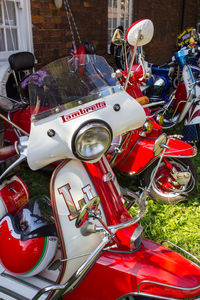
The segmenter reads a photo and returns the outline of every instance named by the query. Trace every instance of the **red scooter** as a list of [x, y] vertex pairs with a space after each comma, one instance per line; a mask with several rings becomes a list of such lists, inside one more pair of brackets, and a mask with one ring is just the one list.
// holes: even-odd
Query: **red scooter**
[[[156, 139], [162, 132], [162, 127], [159, 123], [162, 119], [162, 109], [151, 115], [150, 106], [148, 103], [148, 98], [144, 96], [141, 91], [141, 84], [149, 79], [146, 73], [143, 58], [139, 55], [138, 57], [139, 63], [132, 64], [135, 62], [136, 46], [132, 55], [132, 61], [129, 69], [122, 71], [117, 71], [112, 75], [118, 78], [122, 86], [125, 86], [126, 92], [142, 104], [147, 116], [145, 124], [141, 127], [133, 131], [127, 133], [114, 141], [114, 145], [108, 150], [108, 158], [113, 168], [130, 175], [140, 175], [142, 187], [148, 185], [156, 169], [157, 163], [157, 158], [153, 152], [153, 146]], [[186, 198], [196, 187], [197, 175], [196, 169], [191, 159], [197, 152], [195, 147], [181, 140], [179, 135], [168, 136], [168, 141], [169, 149], [166, 150], [161, 164], [156, 173], [150, 192], [151, 196], [155, 199], [160, 199], [167, 203], [168, 202], [174, 203]], [[123, 42], [122, 35], [118, 30], [114, 34], [113, 42], [119, 45], [120, 41]], [[127, 30], [126, 41], [129, 43], [132, 28], [136, 25], [134, 24]], [[152, 107], [159, 104], [153, 102]]]
[[[132, 219], [123, 204], [124, 200], [115, 176], [104, 155], [111, 142], [112, 138], [141, 126], [145, 119], [143, 108], [124, 91], [118, 83], [109, 76], [108, 66], [103, 58], [85, 55], [84, 60], [84, 71], [77, 67], [75, 59], [62, 58], [42, 68], [43, 77], [39, 83], [34, 77], [30, 82], [31, 130], [29, 138], [21, 137], [15, 145], [1, 149], [0, 155], [5, 158], [18, 154], [17, 160], [1, 174], [0, 179], [5, 185], [10, 171], [18, 164], [26, 159], [31, 170], [38, 170], [55, 161], [62, 160], [53, 173], [50, 184], [51, 200], [46, 197], [30, 199], [27, 206], [20, 205], [11, 211], [7, 205], [8, 201], [15, 202], [14, 198], [8, 198], [6, 193], [0, 199], [7, 211], [1, 211], [0, 230], [0, 297], [4, 299], [85, 299], [89, 300], [98, 299], [112, 300], [121, 299], [198, 299], [200, 292], [200, 268], [182, 256], [163, 246], [142, 237], [142, 227], [136, 223], [145, 214], [146, 196], [151, 184], [144, 190], [139, 199], [133, 192], [125, 191], [138, 201], [138, 210]], [[158, 155], [163, 150], [159, 163], [167, 148], [165, 135], [161, 135], [154, 144], [154, 153]], [[147, 21], [135, 27], [136, 41], [145, 42]], [[105, 70], [103, 77], [96, 70], [96, 59], [100, 62], [101, 68]], [[15, 188], [9, 188], [15, 196]]]

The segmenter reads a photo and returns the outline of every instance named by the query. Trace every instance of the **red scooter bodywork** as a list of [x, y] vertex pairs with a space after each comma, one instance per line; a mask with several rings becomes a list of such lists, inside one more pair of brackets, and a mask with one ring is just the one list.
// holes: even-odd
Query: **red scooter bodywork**
[[[151, 132], [145, 132], [143, 128], [132, 131], [123, 136], [123, 145], [120, 145], [121, 149], [115, 156], [114, 160], [112, 161], [113, 157], [111, 152], [108, 155], [108, 160], [111, 160], [112, 167], [129, 174], [139, 174], [151, 165], [157, 158], [153, 153], [153, 149], [155, 141], [162, 133], [162, 127], [151, 117], [147, 119], [152, 122], [152, 128]], [[171, 173], [173, 166], [167, 159], [171, 157], [176, 158], [189, 158], [196, 155], [196, 149], [189, 144], [175, 137], [169, 135], [168, 142], [169, 149], [166, 149], [163, 160], [164, 166], [160, 167], [155, 177], [160, 180], [159, 190], [163, 193], [172, 191], [174, 187], [171, 181], [176, 184], [177, 184], [172, 177]], [[133, 75], [129, 79], [129, 83], [126, 91], [135, 99], [141, 98], [143, 95], [140, 88], [141, 82], [146, 80], [143, 76], [143, 68], [137, 64], [132, 67]], [[127, 70], [121, 71], [122, 75], [120, 82], [123, 86], [127, 75]], [[151, 115], [149, 108], [145, 108], [146, 116]], [[180, 84], [179, 92], [184, 93]], [[180, 169], [174, 165], [178, 171]]]
[[[135, 131], [130, 133], [130, 137], [127, 137], [122, 147], [123, 151], [119, 153], [116, 159], [113, 167], [116, 167], [119, 171], [128, 173], [137, 174], [141, 172], [153, 162], [156, 158], [153, 152], [153, 149], [155, 141], [158, 136], [154, 137], [142, 137], [137, 133]], [[187, 144], [183, 141], [169, 136], [169, 144], [168, 142], [169, 149], [166, 149], [164, 157], [191, 157], [196, 155], [196, 152], [192, 145]]]
[[184, 107], [185, 103], [186, 102], [179, 103], [182, 101], [186, 101], [187, 97], [187, 94], [185, 86], [184, 81], [180, 81], [178, 84], [175, 95], [175, 98], [173, 100], [173, 108], [175, 111], [176, 109], [178, 113], [181, 113]]
[[[165, 247], [144, 238], [140, 249], [133, 253], [128, 253], [104, 252], [99, 259], [80, 284], [72, 293], [63, 297], [63, 299], [99, 300], [103, 299], [108, 300], [115, 300], [127, 294], [138, 294], [143, 293], [176, 299], [191, 298], [189, 297], [197, 296], [200, 292], [200, 285], [198, 289], [192, 290], [192, 289], [200, 284], [200, 271], [193, 263], [188, 261], [178, 254]], [[165, 287], [161, 284], [172, 285], [174, 288]], [[148, 280], [154, 282], [143, 282]], [[184, 290], [190, 288], [190, 291]], [[179, 290], [175, 288], [179, 286]], [[139, 284], [141, 285], [139, 289]]]
[[[77, 287], [70, 293], [62, 298], [65, 299], [79, 299], [83, 300], [96, 299], [115, 300], [128, 294], [144, 295], [143, 293], [165, 297], [169, 297], [173, 299], [180, 299], [194, 297], [200, 294], [200, 269], [194, 264], [175, 252], [152, 241], [143, 238], [141, 247], [132, 252], [127, 247], [125, 252], [119, 249], [103, 252], [101, 256], [87, 275]], [[113, 180], [106, 182], [103, 179], [108, 171], [104, 161], [101, 159], [97, 164], [85, 164], [87, 170], [96, 188], [104, 209], [108, 224], [112, 225], [129, 220], [130, 216], [125, 207], [122, 205], [121, 198], [116, 189]], [[122, 242], [129, 239], [129, 245], [132, 236], [132, 232], [128, 230], [124, 230], [120, 236]]]

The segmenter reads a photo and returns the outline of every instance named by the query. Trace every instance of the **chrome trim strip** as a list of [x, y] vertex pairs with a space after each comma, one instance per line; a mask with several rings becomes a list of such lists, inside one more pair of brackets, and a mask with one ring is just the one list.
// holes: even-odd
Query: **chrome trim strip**
[[69, 293], [74, 287], [74, 286], [78, 285], [83, 278], [92, 266], [96, 261], [106, 245], [112, 238], [111, 236], [105, 236], [102, 241], [81, 266], [78, 269], [71, 277], [68, 281], [63, 284], [58, 284], [52, 285], [42, 289], [34, 296], [32, 300], [36, 300], [40, 298], [40, 296], [44, 294], [45, 293], [58, 290], [59, 292], [55, 294], [55, 295], [51, 297], [51, 300], [55, 300], [62, 296], [65, 293]]
[[140, 293], [140, 289], [141, 285], [145, 284], [146, 283], [151, 283], [157, 285], [159, 285], [163, 287], [173, 288], [173, 289], [185, 291], [193, 291], [199, 288], [200, 288], [200, 285], [198, 285], [192, 288], [186, 288], [178, 286], [175, 286], [167, 284], [154, 281], [148, 280], [144, 280], [140, 282], [137, 287], [137, 292]]
[[147, 188], [145, 188], [140, 197], [139, 201], [139, 210], [137, 215], [129, 221], [124, 223], [116, 224], [118, 225], [108, 226], [108, 227], [110, 231], [114, 234], [117, 230], [125, 228], [130, 226], [134, 224], [140, 220], [142, 218], [146, 211], [146, 200], [148, 193]]
[[130, 296], [143, 296], [156, 299], [171, 300], [177, 300], [177, 298], [172, 298], [160, 296], [151, 294], [144, 293], [140, 292], [141, 293], [136, 292], [133, 292], [126, 294], [116, 300], [128, 300], [127, 298]]
[[[163, 243], [167, 243], [175, 247], [179, 250], [188, 255], [198, 262], [200, 265], [200, 260], [195, 256], [189, 252], [182, 248], [172, 242], [167, 240], [162, 240], [160, 244], [162, 245]], [[198, 268], [200, 268], [200, 266], [197, 265]]]
[[107, 89], [106, 89], [95, 94], [82, 97], [71, 102], [69, 102], [53, 108], [40, 113], [38, 115], [34, 115], [31, 117], [31, 121], [34, 122], [38, 121], [44, 118], [46, 118], [52, 115], [57, 114], [63, 111], [77, 107], [98, 99], [101, 99], [107, 96], [123, 91], [123, 87], [121, 85], [118, 85], [114, 86], [108, 86]]

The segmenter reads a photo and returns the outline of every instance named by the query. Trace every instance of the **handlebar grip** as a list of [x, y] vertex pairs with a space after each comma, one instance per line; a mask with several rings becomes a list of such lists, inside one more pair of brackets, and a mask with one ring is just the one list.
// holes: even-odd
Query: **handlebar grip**
[[0, 148], [0, 159], [4, 159], [8, 158], [17, 154], [17, 151], [15, 145], [11, 145], [9, 146], [5, 146], [7, 147]]

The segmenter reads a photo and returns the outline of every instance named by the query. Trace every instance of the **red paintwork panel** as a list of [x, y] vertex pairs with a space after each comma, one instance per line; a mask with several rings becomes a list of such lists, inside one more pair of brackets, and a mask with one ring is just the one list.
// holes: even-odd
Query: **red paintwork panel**
[[7, 219], [3, 220], [0, 226], [0, 246], [1, 244], [0, 251], [0, 261], [5, 268], [10, 272], [17, 274], [24, 274], [31, 270], [36, 265], [40, 258], [44, 247], [45, 238], [38, 238], [30, 239], [26, 241], [20, 241], [20, 235], [18, 235], [18, 239], [13, 229], [8, 226]]
[[[31, 111], [30, 107], [27, 109], [19, 110], [12, 114], [12, 122], [14, 123], [24, 130], [29, 133], [30, 131], [31, 121]], [[5, 122], [6, 128], [5, 134], [4, 135], [4, 139], [7, 141], [12, 144], [16, 141], [18, 140], [18, 139], [12, 127]]]
[[[85, 166], [89, 174], [91, 179], [94, 184], [97, 191], [97, 193], [101, 200], [105, 212], [108, 225], [114, 225], [126, 222], [131, 219], [130, 215], [123, 204], [121, 195], [119, 194], [113, 181], [114, 180], [104, 181], [104, 177], [108, 172], [108, 171], [112, 172], [112, 171], [109, 166], [105, 164], [105, 163], [102, 158], [99, 162], [93, 164], [89, 163], [84, 163]], [[114, 172], [113, 175], [114, 177]]]
[[178, 104], [179, 102], [187, 99], [187, 94], [184, 82], [182, 81], [178, 83], [177, 89], [175, 95], [175, 99], [173, 101], [173, 108], [174, 110], [178, 107], [177, 113], [178, 112], [181, 113], [185, 104], [184, 102], [179, 105], [179, 107]]
[[[137, 291], [137, 287], [140, 282], [144, 280], [149, 280], [163, 283], [175, 286], [179, 286], [185, 288], [191, 288], [200, 284], [200, 269], [198, 268], [192, 263], [173, 251], [154, 242], [144, 239], [142, 247], [137, 252], [130, 254], [122, 254], [118, 253], [104, 252], [101, 257], [76, 289], [68, 295], [64, 296], [64, 300], [94, 300], [115, 300], [125, 294]], [[177, 298], [187, 298], [196, 296], [200, 294], [200, 289], [193, 291], [187, 291], [181, 292], [177, 290], [161, 287], [153, 286], [149, 284], [146, 284], [141, 286], [140, 292], [147, 292], [161, 296]]]
[[[119, 154], [114, 166], [120, 171], [122, 172], [138, 174], [147, 166], [152, 163], [155, 158], [153, 151], [154, 144], [157, 137], [153, 138], [141, 138], [136, 142], [135, 146], [131, 149], [128, 147], [126, 151], [122, 152], [122, 154]], [[184, 157], [194, 156], [195, 154], [194, 148], [192, 146], [185, 142], [171, 137], [168, 144], [169, 148], [165, 152], [165, 157], [169, 156]], [[134, 144], [130, 142], [130, 144]]]

